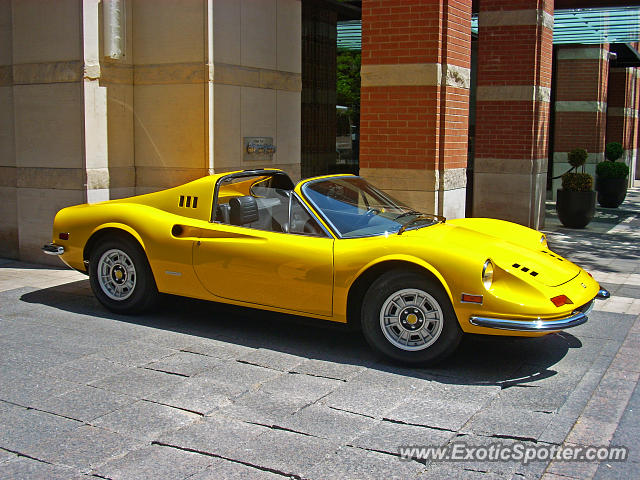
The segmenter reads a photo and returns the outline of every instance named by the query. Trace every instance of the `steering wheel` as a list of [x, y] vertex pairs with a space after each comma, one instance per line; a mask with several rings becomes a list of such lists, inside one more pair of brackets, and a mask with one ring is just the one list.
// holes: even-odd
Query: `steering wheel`
[[376, 215], [380, 213], [380, 210], [376, 208], [368, 208], [364, 215], [367, 217], [372, 217], [370, 216]]
[[357, 220], [353, 223], [356, 228], [362, 228], [368, 225], [370, 220], [376, 215], [380, 213], [380, 210], [375, 208], [368, 208], [365, 213], [357, 216]]

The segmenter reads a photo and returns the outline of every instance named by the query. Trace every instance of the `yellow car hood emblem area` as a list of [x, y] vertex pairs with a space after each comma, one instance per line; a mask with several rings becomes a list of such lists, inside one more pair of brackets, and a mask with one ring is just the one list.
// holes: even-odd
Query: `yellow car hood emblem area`
[[[580, 267], [546, 249], [540, 249], [538, 234], [530, 248], [523, 246], [523, 239], [517, 235], [507, 236], [498, 231], [494, 233], [491, 228], [492, 224], [499, 221], [491, 219], [458, 219], [432, 227], [428, 227], [406, 232], [406, 236], [426, 237], [433, 241], [435, 236], [438, 242], [471, 256], [476, 255], [483, 261], [487, 258], [491, 258], [498, 266], [513, 275], [526, 281], [534, 281], [550, 287], [554, 287], [567, 282], [579, 275]], [[478, 220], [486, 220], [487, 226], [482, 233], [473, 228], [479, 224]]]

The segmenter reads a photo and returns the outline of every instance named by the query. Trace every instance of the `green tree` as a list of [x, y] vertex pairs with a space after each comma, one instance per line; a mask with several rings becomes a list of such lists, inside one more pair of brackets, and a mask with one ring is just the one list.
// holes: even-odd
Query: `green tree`
[[356, 111], [359, 111], [360, 97], [360, 75], [361, 55], [360, 51], [342, 49], [338, 49], [337, 56], [337, 75], [336, 96], [337, 104], [346, 106]]

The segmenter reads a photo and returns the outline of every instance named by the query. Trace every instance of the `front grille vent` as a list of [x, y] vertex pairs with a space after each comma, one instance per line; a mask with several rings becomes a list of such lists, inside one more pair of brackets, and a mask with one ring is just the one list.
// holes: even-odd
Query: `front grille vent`
[[531, 276], [535, 277], [536, 276], [540, 274], [536, 271], [532, 270], [529, 268], [525, 266], [523, 266], [517, 263], [515, 263], [511, 266], [520, 270], [526, 273], [528, 272]]

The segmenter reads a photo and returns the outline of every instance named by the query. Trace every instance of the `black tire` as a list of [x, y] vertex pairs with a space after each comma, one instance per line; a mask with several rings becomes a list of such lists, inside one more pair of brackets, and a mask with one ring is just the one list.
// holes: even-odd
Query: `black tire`
[[[463, 335], [449, 298], [439, 282], [425, 275], [410, 271], [394, 270], [381, 275], [369, 288], [363, 299], [361, 323], [365, 339], [375, 351], [391, 359], [413, 365], [424, 365], [433, 364], [443, 360], [456, 349]], [[383, 308], [386, 314], [386, 325], [383, 329], [381, 317]], [[405, 337], [407, 345], [399, 346]], [[411, 303], [412, 294], [416, 304]], [[396, 303], [393, 298], [404, 304]]]
[[[154, 277], [144, 252], [138, 243], [134, 240], [124, 236], [111, 236], [100, 240], [90, 253], [89, 266], [90, 285], [95, 296], [106, 308], [116, 313], [133, 314], [142, 312], [151, 308], [155, 303], [159, 296]], [[108, 277], [103, 276], [103, 280], [99, 279], [99, 269], [103, 269], [103, 273], [111, 272]], [[116, 252], [120, 252], [124, 255], [117, 256]], [[123, 291], [118, 293], [118, 287]]]

